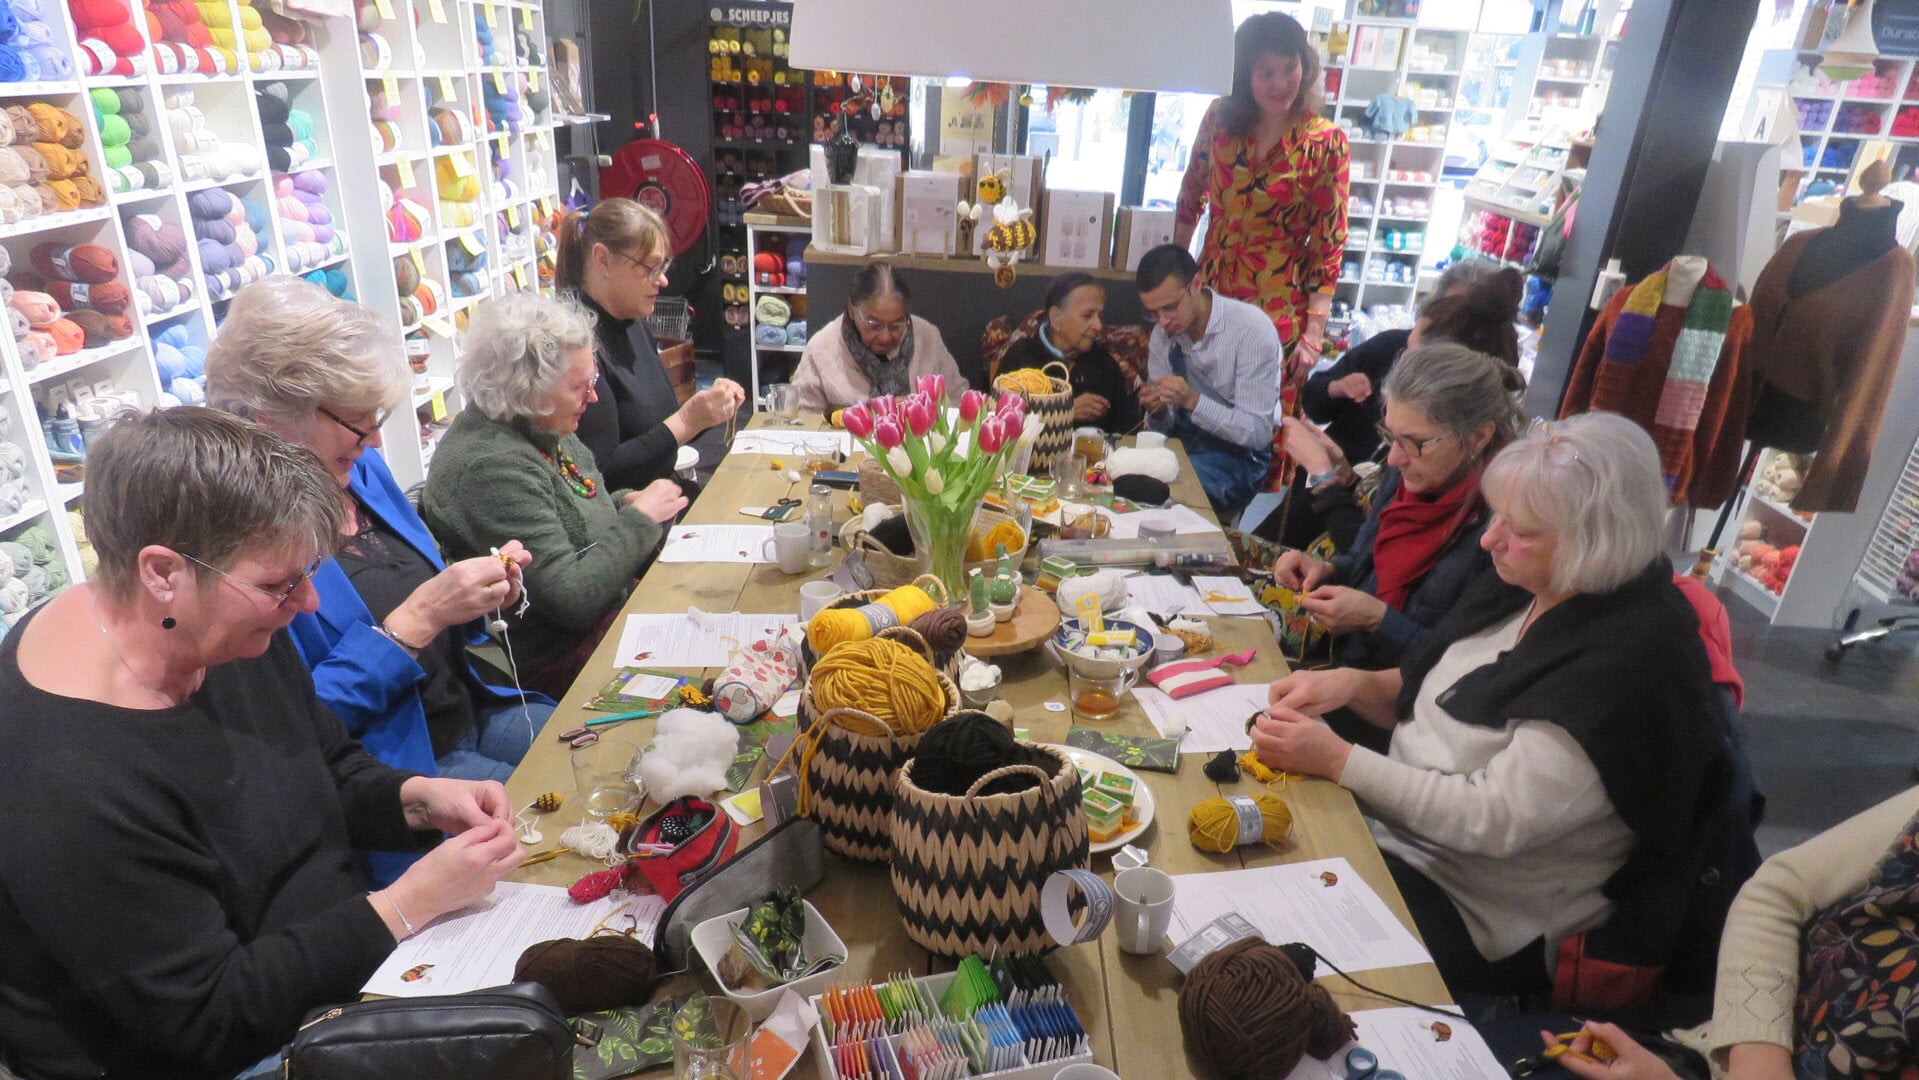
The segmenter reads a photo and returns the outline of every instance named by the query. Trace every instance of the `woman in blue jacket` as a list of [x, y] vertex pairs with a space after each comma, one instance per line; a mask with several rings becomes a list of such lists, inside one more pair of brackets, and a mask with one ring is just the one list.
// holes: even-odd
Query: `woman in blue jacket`
[[209, 404], [254, 420], [313, 451], [346, 490], [348, 516], [339, 552], [313, 575], [321, 607], [294, 620], [288, 631], [313, 673], [318, 695], [367, 749], [387, 764], [431, 775], [506, 781], [554, 706], [550, 698], [484, 682], [466, 657], [466, 646], [483, 640], [478, 621], [519, 602], [521, 571], [532, 559], [515, 541], [491, 555], [446, 565], [427, 529], [378, 453], [382, 419], [409, 399], [409, 374], [393, 348], [393, 332], [376, 314], [298, 278], [277, 275], [249, 286], [235, 297], [208, 354]]

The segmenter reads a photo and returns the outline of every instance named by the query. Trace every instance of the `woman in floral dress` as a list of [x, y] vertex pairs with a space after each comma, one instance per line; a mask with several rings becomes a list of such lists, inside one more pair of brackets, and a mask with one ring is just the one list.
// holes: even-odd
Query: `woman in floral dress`
[[[1201, 280], [1221, 294], [1258, 305], [1272, 317], [1289, 355], [1281, 374], [1281, 407], [1285, 415], [1299, 416], [1301, 385], [1319, 357], [1346, 238], [1350, 155], [1344, 132], [1318, 114], [1324, 93], [1319, 55], [1302, 26], [1290, 16], [1275, 12], [1248, 17], [1236, 33], [1233, 91], [1210, 107], [1199, 128], [1179, 199], [1175, 242], [1188, 244], [1204, 210], [1211, 213], [1200, 261]], [[1291, 470], [1277, 426], [1268, 490], [1283, 489]]]

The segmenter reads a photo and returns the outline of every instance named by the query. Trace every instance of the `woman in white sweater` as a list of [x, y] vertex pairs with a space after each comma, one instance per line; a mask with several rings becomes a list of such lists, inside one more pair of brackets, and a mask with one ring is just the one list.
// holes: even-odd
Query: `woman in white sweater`
[[[1917, 1068], [1910, 1004], [1916, 971], [1907, 959], [1919, 944], [1914, 918], [1919, 918], [1919, 857], [1914, 840], [1919, 826], [1919, 788], [1912, 788], [1767, 861], [1741, 891], [1730, 912], [1721, 944], [1712, 1021], [1677, 1037], [1709, 1054], [1716, 1075], [1738, 1080], [1792, 1080], [1798, 1077], [1901, 1077]], [[1564, 1057], [1564, 1068], [1588, 1080], [1677, 1080], [1672, 1070], [1612, 1024], [1588, 1024], [1578, 1050], [1596, 1035], [1620, 1055], [1610, 1066]]]
[[[1431, 635], [1391, 671], [1340, 669], [1294, 673], [1272, 685], [1270, 710], [1254, 727], [1254, 748], [1269, 767], [1331, 779], [1355, 794], [1441, 973], [1452, 992], [1503, 995], [1554, 992], [1557, 1000], [1590, 1006], [1627, 1004], [1592, 999], [1579, 969], [1589, 958], [1644, 971], [1633, 988], [1648, 993], [1684, 944], [1675, 914], [1693, 902], [1694, 844], [1710, 775], [1725, 767], [1724, 738], [1717, 736], [1711, 676], [1692, 608], [1675, 587], [1658, 541], [1666, 502], [1655, 448], [1645, 432], [1618, 416], [1595, 414], [1541, 427], [1504, 449], [1488, 468], [1482, 485], [1494, 515], [1481, 540], [1497, 571], [1469, 589]], [[1317, 718], [1342, 706], [1393, 732], [1389, 754], [1348, 744]], [[1603, 927], [1612, 939], [1597, 950], [1590, 931]]]

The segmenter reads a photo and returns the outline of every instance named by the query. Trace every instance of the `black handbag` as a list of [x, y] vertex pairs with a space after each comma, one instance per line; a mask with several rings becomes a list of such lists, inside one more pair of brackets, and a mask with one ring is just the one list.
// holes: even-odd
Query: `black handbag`
[[283, 1051], [281, 1076], [287, 1080], [383, 1080], [402, 1076], [414, 1080], [571, 1080], [573, 1048], [597, 1042], [598, 1029], [569, 1022], [548, 990], [536, 983], [516, 983], [457, 995], [371, 1000], [320, 1010], [309, 1016]]

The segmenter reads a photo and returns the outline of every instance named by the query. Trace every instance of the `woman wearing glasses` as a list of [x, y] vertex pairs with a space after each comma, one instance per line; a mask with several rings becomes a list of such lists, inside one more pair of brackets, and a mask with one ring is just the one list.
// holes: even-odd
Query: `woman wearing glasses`
[[735, 414], [746, 395], [738, 384], [724, 377], [680, 405], [647, 323], [665, 284], [672, 251], [668, 229], [655, 213], [631, 199], [613, 198], [601, 201], [589, 212], [569, 212], [558, 231], [557, 285], [596, 316], [598, 396], [581, 419], [577, 435], [592, 453], [603, 476], [615, 488], [638, 490], [655, 481], [673, 477], [679, 448]]
[[[1481, 540], [1497, 573], [1482, 577], [1398, 667], [1372, 673], [1348, 668], [1296, 673], [1271, 685], [1269, 712], [1254, 725], [1254, 749], [1268, 766], [1332, 780], [1355, 794], [1447, 986], [1455, 993], [1526, 994], [1551, 990], [1582, 1006], [1620, 1005], [1657, 987], [1659, 970], [1687, 953], [1706, 975], [1726, 903], [1757, 862], [1749, 808], [1739, 808], [1739, 767], [1726, 735], [1696, 614], [1677, 587], [1659, 542], [1668, 502], [1653, 441], [1641, 428], [1614, 414], [1588, 414], [1530, 433], [1500, 453], [1484, 472], [1484, 492], [1494, 515]], [[1394, 733], [1387, 754], [1353, 746], [1315, 718], [1343, 707]], [[1419, 357], [1404, 358], [1387, 383], [1390, 425], [1393, 384]]]
[[1510, 367], [1499, 359], [1444, 341], [1412, 350], [1399, 359], [1384, 384], [1385, 411], [1377, 433], [1390, 447], [1371, 510], [1348, 551], [1328, 562], [1287, 550], [1274, 562], [1274, 578], [1280, 586], [1301, 592], [1300, 606], [1337, 637], [1333, 655], [1342, 665], [1371, 670], [1395, 667], [1408, 648], [1425, 638], [1490, 562], [1478, 543], [1489, 516], [1479, 489], [1484, 463], [1512, 439], [1520, 417], [1509, 390]]
[[[294, 617], [290, 636], [311, 669], [320, 698], [370, 751], [388, 764], [428, 775], [505, 781], [553, 707], [551, 700], [488, 684], [466, 659], [466, 645], [485, 640], [477, 620], [517, 601], [520, 572], [530, 557], [516, 540], [500, 545], [511, 561], [483, 556], [448, 565], [378, 452], [382, 417], [407, 404], [411, 379], [393, 349], [394, 329], [369, 309], [336, 299], [324, 289], [296, 277], [273, 275], [239, 292], [208, 351], [208, 403], [253, 421], [315, 453], [347, 495], [338, 552], [314, 576], [319, 608]], [[404, 868], [404, 860], [371, 855], [376, 876], [384, 878]]]
[[[522, 858], [500, 784], [428, 777], [382, 764], [362, 750], [315, 695], [313, 681], [283, 629], [321, 606], [307, 573], [335, 547], [345, 522], [338, 480], [309, 452], [240, 419], [205, 408], [179, 407], [126, 416], [88, 446], [87, 524], [98, 571], [27, 615], [0, 646], [0, 788], [9, 796], [11, 826], [0, 864], [0, 1063], [25, 1077], [185, 1078], [278, 1075], [275, 1057], [311, 1008], [350, 1000], [397, 943], [443, 914], [484, 898]], [[452, 833], [382, 890], [368, 894], [352, 849], [415, 850]]]
[[792, 380], [803, 410], [829, 414], [875, 396], [908, 394], [922, 375], [944, 375], [950, 392], [956, 394], [968, 387], [937, 328], [925, 319], [910, 314], [910, 293], [906, 281], [886, 262], [876, 261], [867, 264], [853, 276], [845, 312], [814, 333], [807, 343]]

